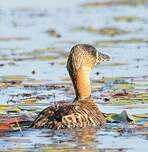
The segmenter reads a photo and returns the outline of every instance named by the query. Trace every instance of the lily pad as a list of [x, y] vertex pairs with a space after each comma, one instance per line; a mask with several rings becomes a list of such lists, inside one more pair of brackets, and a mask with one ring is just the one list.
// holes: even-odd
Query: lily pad
[[20, 130], [22, 133], [22, 128], [26, 128], [29, 127], [30, 123], [31, 125], [32, 120], [33, 119], [29, 117], [25, 115], [26, 116], [20, 116], [16, 115], [18, 116], [4, 115], [5, 114], [1, 115], [0, 116], [0, 132], [2, 128], [3, 129], [9, 129], [5, 131], [13, 131]]
[[53, 48], [44, 48], [42, 49], [33, 50], [31, 53], [33, 55], [40, 55], [46, 53], [61, 53], [61, 54], [66, 52], [63, 50], [61, 50]]
[[20, 108], [16, 107], [17, 106], [7, 105], [0, 105], [0, 111], [1, 113], [6, 112], [12, 112], [17, 113], [21, 112]]
[[28, 79], [28, 77], [23, 75], [6, 75], [8, 76], [4, 76], [3, 75], [2, 80], [8, 82], [14, 81], [18, 81], [21, 82], [27, 79]]
[[24, 100], [23, 98], [22, 103], [29, 104], [34, 103], [38, 100], [37, 99], [36, 97], [30, 97], [25, 99]]
[[0, 41], [20, 41], [29, 40], [29, 38], [27, 37], [0, 37]]
[[62, 148], [58, 147], [53, 147], [49, 146], [51, 147], [42, 147], [41, 150], [43, 152], [70, 152], [72, 150], [65, 147], [60, 147]]
[[116, 0], [112, 1], [114, 0], [110, 0], [108, 1], [101, 1], [87, 2], [82, 4], [81, 6], [84, 7], [108, 7], [122, 5], [130, 5], [128, 6], [142, 5], [148, 3], [148, 0], [131, 0], [133, 1], [125, 0]]
[[140, 98], [136, 97], [134, 98], [130, 98], [126, 97], [128, 98], [124, 97], [126, 98], [113, 98], [110, 100], [113, 106], [114, 105], [125, 105], [129, 103], [135, 103], [140, 102], [145, 103], [143, 102], [148, 102], [148, 98]]
[[106, 27], [98, 29], [96, 27], [92, 26], [87, 26], [89, 27], [78, 27], [73, 29], [73, 31], [86, 31], [92, 33], [101, 34], [102, 35], [106, 35], [113, 36], [126, 34], [130, 32], [131, 31], [124, 30], [119, 28], [111, 27]]
[[100, 46], [106, 47], [113, 46], [120, 44], [133, 44], [137, 43], [135, 44], [142, 43], [148, 43], [148, 38], [147, 37], [143, 38], [133, 38], [135, 37], [127, 39], [122, 39], [110, 40], [100, 41], [96, 41], [95, 43], [96, 47], [97, 45]]
[[46, 56], [40, 55], [42, 56], [36, 56], [33, 58], [40, 60], [54, 60], [60, 58], [57, 56], [45, 55]]
[[99, 80], [101, 81], [105, 81], [106, 82], [111, 81], [122, 80], [126, 80], [128, 78], [124, 77], [103, 77], [103, 78]]
[[10, 126], [3, 123], [0, 123], [0, 132], [4, 132], [9, 131], [11, 130]]
[[119, 84], [118, 83], [117, 88], [118, 88], [122, 90], [125, 89], [126, 90], [130, 90], [134, 88], [135, 86], [135, 84], [133, 83], [124, 83], [122, 84], [123, 83]]
[[53, 48], [43, 48], [45, 49], [40, 49], [34, 50], [27, 55], [29, 56], [33, 59], [44, 60], [53, 60], [58, 59], [62, 56], [63, 57], [67, 56], [67, 53], [63, 50], [61, 50]]
[[129, 31], [117, 28], [111, 27], [107, 28], [101, 28], [99, 31], [100, 34], [105, 35], [115, 36], [116, 35], [126, 34], [130, 32]]
[[119, 22], [122, 21], [127, 22], [131, 22], [140, 20], [140, 18], [136, 16], [117, 16], [119, 17], [115, 17], [115, 20]]
[[132, 115], [126, 112], [127, 111], [123, 111], [119, 114], [113, 113], [109, 114], [108, 113], [106, 118], [108, 122], [136, 122], [142, 120], [146, 118], [148, 118], [148, 114], [138, 115]]
[[46, 86], [50, 84], [51, 82], [48, 81], [50, 80], [26, 80], [25, 82], [24, 80], [22, 84], [25, 86], [44, 86], [42, 85]]
[[129, 39], [126, 41], [123, 42], [132, 43], [139, 43], [146, 42], [147, 44], [148, 40], [148, 39], [136, 38], [133, 38]]
[[139, 105], [140, 104], [136, 105], [135, 104], [133, 105], [134, 104], [125, 106], [124, 105], [125, 109], [148, 109], [148, 105], [143, 104]]

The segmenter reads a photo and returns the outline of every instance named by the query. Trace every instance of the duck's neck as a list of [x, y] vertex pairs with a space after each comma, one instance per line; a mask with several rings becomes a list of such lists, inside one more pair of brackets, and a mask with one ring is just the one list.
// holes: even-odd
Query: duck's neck
[[79, 99], [84, 99], [90, 96], [91, 95], [91, 91], [90, 78], [90, 69], [86, 67], [81, 67], [76, 73], [74, 76], [75, 77], [71, 77], [73, 82], [74, 87], [76, 95], [76, 98]]

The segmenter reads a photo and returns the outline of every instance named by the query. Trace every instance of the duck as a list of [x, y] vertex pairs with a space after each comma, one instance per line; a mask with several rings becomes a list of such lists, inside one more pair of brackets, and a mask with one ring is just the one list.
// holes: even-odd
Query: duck
[[75, 94], [75, 98], [72, 103], [68, 104], [57, 104], [46, 108], [42, 111], [40, 112], [31, 125], [31, 128], [39, 128], [60, 129], [73, 129], [78, 128], [95, 127], [99, 127], [104, 126], [106, 122], [105, 118], [103, 114], [100, 110], [96, 103], [93, 99], [91, 92], [90, 74], [95, 65], [98, 64], [103, 63], [101, 62], [110, 60], [109, 56], [100, 52], [96, 48], [91, 45], [87, 44], [77, 44], [71, 48], [68, 58], [67, 63], [67, 70], [71, 79], [74, 88]]

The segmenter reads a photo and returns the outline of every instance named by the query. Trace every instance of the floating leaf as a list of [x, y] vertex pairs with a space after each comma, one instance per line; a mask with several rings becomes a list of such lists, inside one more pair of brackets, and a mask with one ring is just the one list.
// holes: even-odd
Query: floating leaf
[[114, 20], [118, 21], [131, 22], [135, 21], [140, 20], [140, 18], [136, 16], [119, 16], [114, 18], [116, 19]]
[[143, 104], [139, 105], [134, 105], [136, 104], [132, 105], [134, 104], [125, 106], [124, 105], [125, 109], [147, 109], [148, 107], [148, 105]]
[[122, 90], [124, 89], [128, 90], [134, 88], [135, 86], [135, 84], [131, 83], [125, 83], [121, 84], [123, 83], [119, 84], [118, 83], [117, 88], [118, 88]]
[[27, 80], [22, 83], [24, 86], [44, 86], [42, 85], [47, 86], [51, 84], [52, 83], [48, 80]]
[[104, 82], [113, 81], [120, 81], [121, 79], [122, 82], [126, 80], [128, 78], [126, 77], [103, 77], [103, 78], [99, 80], [101, 81], [106, 81]]
[[106, 27], [98, 29], [97, 28], [92, 26], [87, 26], [89, 27], [78, 27], [73, 29], [73, 31], [85, 31], [93, 33], [101, 34], [102, 35], [106, 35], [113, 36], [118, 35], [125, 34], [129, 33], [129, 31], [113, 27]]
[[111, 0], [107, 1], [101, 1], [91, 2], [87, 2], [80, 5], [83, 7], [108, 7], [122, 5], [128, 5], [132, 6], [145, 4], [148, 3], [148, 0], [131, 0], [133, 1], [125, 0], [116, 0], [114, 1]]
[[110, 99], [111, 104], [114, 105], [125, 105], [129, 103], [133, 103], [142, 102], [143, 103], [144, 102], [148, 102], [148, 98], [114, 98]]
[[2, 128], [4, 126], [8, 128], [9, 126], [9, 128], [8, 132], [11, 128], [11, 130], [20, 130], [20, 126], [21, 128], [25, 128], [28, 127], [31, 123], [30, 119], [26, 116], [10, 116], [0, 115], [0, 124], [2, 124]]
[[29, 38], [27, 37], [0, 37], [0, 41], [20, 41], [29, 40]]
[[0, 112], [12, 112], [17, 113], [21, 111], [19, 108], [11, 105], [0, 105]]
[[45, 146], [41, 148], [41, 151], [44, 152], [70, 152], [72, 150], [70, 149], [69, 149], [65, 147], [60, 147], [62, 148], [58, 147], [53, 147], [49, 146], [51, 147], [45, 147]]
[[56, 53], [63, 54], [66, 52], [64, 50], [60, 50], [53, 48], [43, 48], [45, 49], [41, 49], [33, 50], [31, 53], [31, 55], [36, 55], [34, 56], [38, 55], [42, 55], [46, 53], [46, 54], [49, 53]]
[[130, 93], [125, 90], [126, 91], [115, 93], [114, 93], [110, 96], [113, 98], [119, 98], [117, 99], [122, 98], [128, 98], [135, 97], [135, 95], [131, 93]]
[[22, 102], [28, 104], [34, 103], [38, 100], [37, 99], [36, 97], [28, 97], [30, 98], [23, 99]]
[[33, 111], [34, 112], [41, 111], [42, 107], [40, 107], [36, 104], [32, 105], [34, 104], [23, 104], [25, 105], [20, 105], [18, 106], [20, 110], [25, 111]]
[[148, 93], [138, 93], [140, 94], [136, 93], [130, 93], [126, 92], [123, 92], [119, 93], [114, 93], [111, 95], [110, 96], [112, 97], [111, 100], [112, 103], [121, 104], [133, 102], [148, 102]]
[[0, 132], [4, 132], [9, 131], [11, 130], [10, 126], [3, 123], [0, 123]]
[[99, 29], [99, 33], [103, 35], [108, 35], [112, 36], [124, 34], [129, 33], [129, 31], [117, 28], [111, 27], [107, 28], [105, 28]]
[[108, 113], [106, 118], [108, 122], [133, 122], [131, 121], [136, 122], [142, 120], [146, 118], [148, 118], [148, 114], [138, 115], [132, 115], [126, 112], [127, 111], [123, 111], [119, 114], [113, 113], [109, 114]]
[[123, 39], [109, 40], [99, 41], [95, 42], [95, 45], [107, 47], [111, 45], [112, 47], [112, 45], [123, 44], [131, 44], [135, 43], [133, 44], [138, 43], [148, 43], [148, 38], [146, 37], [142, 38], [135, 38]]
[[60, 58], [57, 56], [45, 55], [46, 56], [40, 55], [42, 56], [36, 56], [33, 58], [40, 60], [54, 60]]
[[11, 81], [16, 82], [21, 82], [27, 79], [29, 77], [22, 75], [6, 75], [8, 76], [4, 76], [3, 75], [2, 80], [8, 82], [13, 82]]
[[17, 122], [21, 122], [26, 120], [24, 118], [19, 116], [12, 117], [6, 116], [4, 116], [0, 119], [3, 119], [1, 121], [5, 124], [9, 125], [10, 124], [15, 124], [16, 122], [16, 118], [17, 120]]
[[123, 42], [131, 43], [135, 43], [148, 42], [148, 39], [136, 38], [133, 38], [129, 39]]

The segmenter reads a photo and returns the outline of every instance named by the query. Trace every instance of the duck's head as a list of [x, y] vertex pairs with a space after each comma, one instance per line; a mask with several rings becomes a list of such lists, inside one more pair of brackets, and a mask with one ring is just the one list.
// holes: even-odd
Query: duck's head
[[72, 48], [69, 55], [67, 63], [67, 69], [73, 83], [77, 99], [84, 99], [91, 96], [91, 89], [89, 76], [91, 71], [95, 65], [102, 62], [110, 59], [110, 57], [109, 56], [98, 51], [97, 49], [90, 45], [86, 44], [78, 44], [73, 47]]
[[72, 47], [67, 63], [67, 67], [68, 71], [74, 74], [76, 74], [79, 69], [81, 68], [92, 71], [90, 70], [97, 64], [99, 64], [103, 62], [104, 61], [109, 61], [110, 59], [110, 57], [108, 55], [104, 54], [99, 51], [94, 47], [90, 45], [86, 44], [78, 44], [73, 47]]

